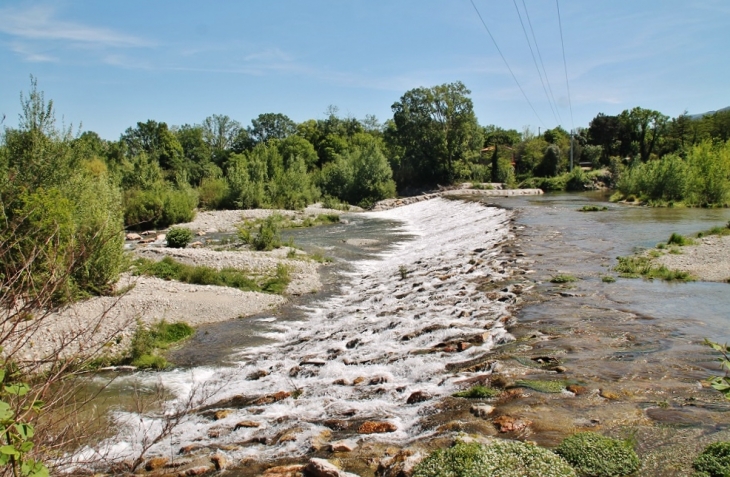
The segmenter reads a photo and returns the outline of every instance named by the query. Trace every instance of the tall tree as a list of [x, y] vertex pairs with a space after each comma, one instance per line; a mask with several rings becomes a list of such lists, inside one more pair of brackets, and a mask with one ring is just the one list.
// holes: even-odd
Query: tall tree
[[619, 119], [626, 131], [630, 134], [631, 142], [636, 143], [641, 160], [645, 162], [649, 159], [655, 148], [658, 142], [665, 132], [667, 123], [669, 118], [658, 111], [645, 109], [638, 107], [634, 107], [631, 111], [625, 110], [619, 115]]
[[393, 117], [393, 126], [388, 129], [389, 139], [402, 149], [403, 155], [397, 165], [396, 178], [401, 185], [431, 186], [440, 183], [451, 183], [454, 179], [455, 163], [478, 151], [482, 145], [482, 133], [473, 110], [473, 103], [469, 97], [470, 91], [460, 82], [426, 88], [416, 88], [405, 93], [400, 100], [392, 105]]
[[268, 113], [261, 114], [256, 118], [252, 120], [252, 126], [248, 128], [249, 135], [256, 144], [264, 143], [271, 139], [284, 139], [291, 135], [296, 133], [297, 129], [296, 124], [286, 115], [279, 113]]

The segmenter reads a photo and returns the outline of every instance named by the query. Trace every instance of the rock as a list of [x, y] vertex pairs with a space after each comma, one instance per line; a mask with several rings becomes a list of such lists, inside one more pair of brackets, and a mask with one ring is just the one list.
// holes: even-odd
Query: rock
[[230, 415], [233, 411], [229, 409], [224, 409], [226, 410], [220, 410], [215, 412], [214, 415], [214, 420], [220, 420], [224, 419]]
[[348, 381], [344, 379], [340, 379], [333, 381], [333, 385], [345, 386], [349, 385]]
[[269, 374], [267, 371], [263, 370], [258, 370], [246, 376], [246, 380], [257, 380], [268, 375]]
[[205, 236], [206, 234], [206, 232], [201, 230], [198, 230], [196, 233], [197, 236]]
[[203, 475], [213, 470], [213, 468], [206, 466], [196, 466], [179, 473], [178, 476], [182, 477], [187, 476], [192, 476]]
[[225, 454], [217, 453], [211, 457], [211, 461], [214, 465], [217, 471], [225, 470], [226, 468], [230, 466], [230, 460]]
[[280, 401], [287, 398], [291, 396], [291, 392], [281, 391], [276, 393], [259, 398], [252, 402], [252, 405], [260, 405], [269, 404]]
[[567, 370], [567, 368], [563, 366], [557, 366], [551, 369], [558, 373], [565, 373]]
[[129, 241], [137, 241], [142, 240], [142, 236], [136, 233], [127, 233], [125, 237], [126, 240]]
[[342, 440], [330, 443], [329, 447], [332, 452], [351, 452], [357, 448], [357, 444], [354, 440]]
[[515, 418], [510, 416], [505, 415], [497, 418], [493, 421], [497, 427], [499, 431], [503, 433], [510, 432], [518, 432], [523, 430], [533, 423], [526, 419]]
[[600, 390], [599, 395], [604, 398], [610, 400], [616, 400], [620, 399], [620, 396], [616, 393], [609, 390], [605, 390], [604, 389]]
[[355, 475], [343, 471], [336, 467], [335, 465], [324, 459], [312, 458], [303, 470], [304, 475], [308, 477], [349, 477]]
[[369, 380], [368, 385], [375, 385], [382, 384], [388, 382], [388, 378], [384, 376], [378, 376]]
[[290, 429], [289, 429], [282, 433], [278, 439], [277, 444], [296, 441], [297, 437], [304, 430], [300, 427], [295, 427]]
[[270, 468], [264, 471], [263, 475], [267, 477], [299, 477], [303, 475], [304, 465], [288, 465], [286, 466], [278, 466]]
[[432, 398], [431, 394], [421, 391], [414, 391], [407, 399], [407, 404], [412, 404], [426, 401]]
[[458, 351], [464, 351], [472, 346], [472, 344], [468, 342], [459, 342], [457, 346]]
[[153, 457], [146, 462], [145, 467], [146, 471], [152, 471], [163, 467], [169, 462], [169, 458], [165, 457]]
[[586, 387], [574, 384], [570, 384], [566, 389], [576, 395], [582, 395], [586, 393], [587, 392], [587, 388]]
[[351, 425], [350, 421], [343, 420], [333, 419], [323, 421], [323, 425], [331, 429], [336, 431], [347, 430]]
[[397, 426], [389, 422], [381, 421], [365, 421], [358, 429], [358, 433], [362, 434], [366, 434], [383, 433], [393, 432], [397, 430]]
[[471, 413], [478, 417], [486, 418], [493, 413], [495, 408], [493, 406], [486, 404], [479, 405], [472, 405], [470, 409]]
[[366, 379], [367, 378], [361, 376], [356, 378], [353, 381], [353, 385], [357, 385], [365, 381]]
[[196, 241], [189, 244], [188, 247], [193, 248], [199, 248], [203, 246], [204, 245], [203, 242], [199, 241]]
[[166, 238], [166, 234], [157, 234], [155, 240], [155, 241], [160, 242], [165, 240]]
[[380, 477], [406, 477], [412, 475], [415, 465], [419, 463], [423, 458], [422, 454], [409, 449], [403, 449], [392, 455], [381, 459], [377, 467], [376, 475]]
[[196, 444], [190, 444], [192, 445], [188, 445], [181, 448], [180, 449], [178, 453], [181, 454], [189, 454], [204, 448], [203, 446]]
[[215, 228], [210, 228], [205, 231], [206, 234], [213, 234], [218, 233], [218, 230]]
[[234, 426], [234, 431], [235, 431], [242, 428], [256, 428], [260, 427], [260, 423], [253, 421], [241, 421]]
[[325, 429], [317, 435], [313, 436], [311, 440], [311, 449], [316, 452], [323, 450], [329, 447], [329, 441], [331, 437], [332, 433], [330, 429]]
[[148, 230], [141, 233], [142, 236], [157, 235], [157, 231], [155, 230]]
[[299, 366], [310, 365], [319, 366], [323, 366], [326, 364], [326, 360], [318, 359], [314, 358], [316, 359], [308, 359], [303, 361], [299, 363]]

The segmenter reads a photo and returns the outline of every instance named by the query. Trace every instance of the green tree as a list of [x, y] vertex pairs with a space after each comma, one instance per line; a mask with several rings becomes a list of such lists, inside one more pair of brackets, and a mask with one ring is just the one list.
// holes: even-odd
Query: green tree
[[296, 124], [290, 118], [283, 114], [279, 113], [266, 113], [260, 115], [251, 121], [252, 125], [248, 129], [249, 136], [255, 144], [264, 143], [271, 139], [284, 139], [297, 132]]

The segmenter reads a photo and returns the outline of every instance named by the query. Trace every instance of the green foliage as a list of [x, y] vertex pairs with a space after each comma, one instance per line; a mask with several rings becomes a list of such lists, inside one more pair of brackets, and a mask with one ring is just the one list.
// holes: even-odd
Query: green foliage
[[558, 284], [562, 284], [569, 283], [577, 281], [577, 278], [571, 275], [567, 274], [559, 274], [554, 276], [553, 276], [550, 281], [552, 283]]
[[224, 204], [230, 193], [228, 183], [225, 179], [219, 178], [204, 178], [201, 182], [197, 190], [199, 198], [199, 203], [202, 208], [209, 210], [215, 210], [221, 208]]
[[601, 277], [602, 282], [607, 283], [615, 283], [616, 281], [615, 277], [608, 275]]
[[724, 226], [716, 226], [704, 231], [698, 233], [696, 237], [701, 238], [704, 236], [713, 235], [717, 235], [721, 236], [730, 235], [730, 222]]
[[475, 385], [467, 390], [458, 392], [453, 394], [454, 397], [467, 398], [473, 399], [486, 398], [492, 398], [498, 396], [500, 393], [500, 391], [486, 386], [480, 385]]
[[614, 267], [614, 271], [618, 272], [622, 278], [636, 278], [643, 277], [649, 279], [661, 279], [667, 281], [691, 281], [695, 279], [687, 272], [676, 270], [669, 270], [665, 265], [655, 266], [652, 262], [651, 257], [645, 256], [635, 256], [631, 257], [618, 257], [618, 264]]
[[173, 227], [167, 232], [166, 237], [167, 246], [171, 248], [185, 248], [192, 239], [193, 238], [193, 234], [191, 230], [187, 228], [179, 227]]
[[562, 458], [546, 449], [533, 445], [515, 441], [496, 440], [487, 446], [476, 443], [458, 443], [449, 449], [437, 450], [432, 453], [415, 467], [413, 477], [474, 477], [489, 476], [512, 477], [575, 477], [575, 472]]
[[730, 349], [727, 344], [723, 345], [714, 342], [707, 339], [705, 339], [705, 344], [721, 354], [718, 360], [721, 364], [721, 368], [724, 374], [723, 376], [715, 376], [708, 379], [712, 387], [724, 395], [726, 399], [730, 400]]
[[519, 380], [515, 382], [515, 386], [528, 388], [539, 392], [548, 393], [560, 393], [565, 389], [566, 383], [563, 381], [532, 380], [531, 380]]
[[255, 250], [262, 251], [269, 251], [282, 246], [280, 231], [283, 218], [278, 214], [273, 214], [268, 217], [259, 223], [258, 230], [255, 234], [245, 225], [239, 228], [239, 237], [243, 242], [252, 246]]
[[160, 355], [160, 351], [168, 349], [171, 345], [177, 343], [186, 339], [194, 334], [194, 329], [187, 324], [182, 322], [174, 323], [168, 323], [163, 320], [148, 327], [139, 323], [131, 344], [130, 357], [131, 364], [140, 368], [165, 369], [169, 364], [164, 357]]
[[604, 211], [608, 210], [608, 207], [604, 206], [601, 207], [597, 206], [593, 206], [585, 205], [580, 209], [578, 209], [578, 211], [583, 212], [591, 212]]
[[138, 259], [135, 263], [134, 273], [138, 275], [154, 276], [166, 280], [175, 280], [187, 283], [202, 285], [226, 286], [235, 288], [245, 291], [261, 291], [279, 294], [283, 292], [290, 281], [287, 267], [278, 267], [274, 275], [255, 275], [242, 270], [231, 268], [224, 268], [219, 270], [209, 267], [188, 265], [177, 261], [168, 256], [157, 262], [145, 259]]
[[152, 189], [134, 189], [126, 191], [124, 195], [124, 221], [126, 226], [133, 229], [162, 228], [178, 223], [192, 221], [195, 216], [195, 210], [198, 200], [197, 193], [188, 186], [177, 188], [165, 185], [161, 185]]
[[698, 472], [697, 476], [716, 477], [725, 477], [730, 475], [730, 442], [724, 441], [713, 443], [707, 446], [694, 461], [692, 467]]
[[579, 475], [590, 477], [619, 477], [633, 475], [640, 468], [640, 460], [633, 448], [632, 442], [614, 439], [590, 432], [581, 432], [564, 439], [555, 451], [559, 455], [572, 465]]
[[696, 242], [690, 238], [680, 235], [682, 234], [672, 233], [668, 241], [667, 240], [667, 245], [676, 245], [681, 246], [692, 245]]

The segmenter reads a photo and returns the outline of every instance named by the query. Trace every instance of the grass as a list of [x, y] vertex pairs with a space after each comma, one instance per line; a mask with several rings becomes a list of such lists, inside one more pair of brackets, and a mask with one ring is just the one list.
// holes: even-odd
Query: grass
[[494, 188], [491, 183], [485, 183], [473, 182], [469, 185], [471, 189], [480, 190], [493, 190]]
[[585, 205], [580, 209], [578, 209], [578, 211], [583, 212], [590, 212], [607, 211], [609, 207], [603, 206], [604, 207], [594, 206]]
[[591, 432], [580, 432], [564, 439], [555, 451], [559, 455], [572, 465], [579, 475], [602, 477], [624, 476], [633, 475], [640, 468], [640, 461], [630, 441], [614, 439]]
[[562, 284], [569, 283], [577, 281], [577, 278], [571, 275], [567, 274], [559, 274], [554, 276], [553, 276], [550, 281], [551, 283], [558, 284]]
[[601, 277], [602, 282], [607, 283], [615, 283], [616, 281], [615, 277], [608, 275]]
[[675, 245], [680, 246], [693, 245], [697, 243], [692, 239], [676, 233], [672, 233], [668, 241], [667, 240], [667, 245]]
[[665, 265], [657, 266], [652, 263], [651, 257], [645, 256], [635, 256], [631, 257], [618, 257], [618, 264], [614, 267], [614, 271], [618, 272], [622, 278], [634, 278], [661, 279], [667, 281], [692, 281], [693, 277], [688, 272], [677, 270], [669, 270]]
[[178, 343], [188, 338], [194, 334], [194, 329], [186, 323], [168, 323], [164, 320], [147, 327], [144, 326], [140, 323], [132, 340], [130, 359], [131, 364], [140, 368], [150, 369], [163, 369], [169, 366], [168, 362], [160, 353], [160, 351], [169, 349], [171, 345]]
[[548, 393], [560, 393], [565, 389], [566, 383], [562, 381], [533, 380], [532, 380], [519, 380], [515, 382], [515, 386], [528, 388], [539, 392]]
[[245, 271], [233, 268], [224, 268], [219, 270], [211, 267], [190, 265], [179, 262], [170, 257], [166, 257], [156, 262], [148, 259], [140, 258], [134, 262], [134, 274], [139, 275], [152, 276], [167, 280], [174, 280], [186, 283], [202, 285], [227, 286], [244, 291], [257, 291], [278, 294], [282, 294], [290, 281], [289, 270], [285, 265], [279, 264], [273, 276], [255, 276]]
[[467, 390], [459, 392], [453, 394], [454, 397], [467, 398], [473, 399], [486, 398], [492, 398], [498, 396], [500, 393], [500, 391], [486, 386], [480, 385], [475, 385]]
[[707, 230], [699, 232], [697, 235], [697, 238], [701, 238], [705, 236], [713, 235], [717, 235], [722, 236], [730, 235], [730, 221], [724, 226], [717, 226]]

